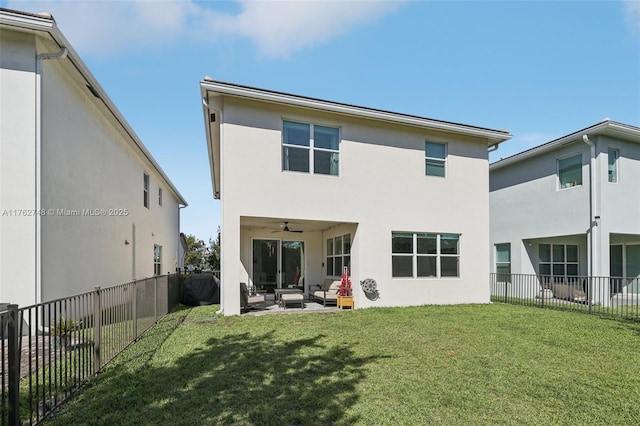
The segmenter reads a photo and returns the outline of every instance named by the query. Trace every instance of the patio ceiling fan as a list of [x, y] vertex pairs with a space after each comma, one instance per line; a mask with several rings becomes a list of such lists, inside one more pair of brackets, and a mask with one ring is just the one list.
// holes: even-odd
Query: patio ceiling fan
[[293, 230], [289, 229], [288, 225], [288, 221], [284, 221], [280, 226], [282, 229], [282, 231], [287, 232], [301, 233], [304, 231], [300, 230]]

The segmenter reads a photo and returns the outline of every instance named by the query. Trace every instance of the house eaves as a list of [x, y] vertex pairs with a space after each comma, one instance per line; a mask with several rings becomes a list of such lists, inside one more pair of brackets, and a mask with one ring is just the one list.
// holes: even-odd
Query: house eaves
[[490, 164], [490, 171], [496, 170], [537, 156], [547, 152], [555, 150], [562, 146], [577, 142], [582, 143], [582, 135], [592, 136], [599, 135], [607, 135], [640, 143], [640, 128], [606, 119], [596, 124], [538, 146], [519, 153]]
[[412, 115], [336, 102], [315, 98], [262, 89], [218, 81], [206, 77], [200, 84], [202, 98], [205, 103], [203, 107], [205, 120], [211, 169], [212, 183], [215, 197], [219, 198], [220, 189], [218, 180], [214, 177], [218, 175], [219, 167], [219, 141], [212, 140], [211, 127], [208, 110], [209, 93], [215, 96], [230, 96], [323, 111], [373, 120], [453, 133], [462, 134], [487, 140], [488, 148], [512, 138], [507, 130], [497, 130], [433, 119]]
[[135, 149], [145, 158], [161, 177], [173, 193], [179, 203], [184, 206], [188, 205], [182, 196], [159, 165], [146, 148], [140, 139], [119, 111], [69, 42], [59, 29], [53, 17], [47, 13], [34, 14], [2, 8], [0, 8], [0, 28], [9, 28], [19, 31], [32, 31], [38, 33], [46, 33], [61, 48], [66, 48], [68, 52], [67, 58], [71, 64], [82, 77], [95, 102], [100, 103], [106, 108], [116, 122], [133, 143]]

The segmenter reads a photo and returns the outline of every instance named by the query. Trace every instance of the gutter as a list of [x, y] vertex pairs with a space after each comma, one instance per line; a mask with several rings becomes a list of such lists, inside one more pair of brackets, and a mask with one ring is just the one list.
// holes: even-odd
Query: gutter
[[[207, 131], [209, 137], [209, 141], [212, 141], [211, 135], [210, 124], [212, 121], [211, 117], [208, 117], [207, 111], [211, 110], [217, 113], [220, 136], [219, 137], [220, 141], [219, 146], [220, 151], [222, 151], [222, 144], [224, 128], [223, 129], [224, 119], [223, 110], [208, 103], [206, 98], [203, 95], [202, 102], [205, 115], [205, 119]], [[220, 308], [215, 314], [224, 314], [224, 300], [225, 286], [220, 284]], [[224, 261], [225, 251], [220, 250], [220, 274], [221, 282], [224, 275]], [[220, 163], [220, 183], [220, 192], [222, 192], [222, 160]], [[212, 168], [214, 164], [213, 157], [213, 153], [209, 152], [210, 157], [209, 161]], [[221, 232], [220, 237], [220, 247], [223, 247], [224, 232]], [[219, 198], [219, 193], [216, 193], [215, 188], [215, 182], [213, 182], [214, 198]], [[224, 223], [224, 209], [221, 207], [221, 223]], [[212, 180], [215, 181], [214, 174], [214, 170], [212, 170]], [[209, 146], [212, 151], [214, 146]], [[220, 152], [219, 156], [221, 159], [222, 152]]]
[[599, 272], [599, 268], [596, 268], [598, 250], [596, 250], [597, 244], [598, 242], [596, 229], [600, 216], [598, 211], [597, 194], [596, 157], [596, 146], [594, 142], [590, 141], [588, 135], [584, 134], [582, 137], [583, 142], [587, 144], [590, 148], [590, 167], [589, 165], [590, 175], [589, 191], [590, 201], [590, 222], [589, 226], [590, 232], [590, 276], [600, 275]]
[[[43, 136], [42, 121], [42, 82], [43, 64], [44, 60], [52, 60], [57, 59], [64, 60], [68, 54], [68, 48], [62, 47], [60, 51], [56, 52], [37, 54], [36, 59], [35, 88], [35, 195], [35, 211], [40, 212], [42, 208], [41, 197], [41, 149]], [[42, 299], [41, 285], [42, 273], [41, 268], [42, 264], [41, 223], [42, 215], [36, 213], [35, 218], [35, 296], [36, 304], [41, 303]]]

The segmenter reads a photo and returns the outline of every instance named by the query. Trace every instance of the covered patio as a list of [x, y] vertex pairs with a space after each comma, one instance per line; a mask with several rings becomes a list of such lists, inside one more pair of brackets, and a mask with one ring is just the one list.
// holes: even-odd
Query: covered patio
[[[339, 279], [344, 265], [354, 270], [352, 266], [352, 242], [356, 239], [358, 224], [343, 221], [313, 220], [296, 218], [241, 216], [238, 235], [239, 247], [239, 268], [238, 281], [246, 284], [251, 294], [266, 294], [267, 306], [257, 312], [266, 312], [328, 310], [321, 304], [310, 300], [310, 295], [322, 285], [327, 278]], [[287, 303], [285, 307], [277, 303], [281, 293], [296, 294], [294, 303]], [[239, 300], [238, 309], [243, 302]], [[243, 308], [239, 313], [246, 313]], [[225, 306], [226, 311], [231, 307]]]

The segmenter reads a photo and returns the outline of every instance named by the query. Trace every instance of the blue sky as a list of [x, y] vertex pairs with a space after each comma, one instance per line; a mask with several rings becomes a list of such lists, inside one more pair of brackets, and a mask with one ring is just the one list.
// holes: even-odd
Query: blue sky
[[207, 76], [223, 81], [450, 121], [510, 131], [513, 136], [490, 157], [494, 161], [599, 122], [606, 117], [640, 127], [640, 0], [628, 1], [302, 1], [61, 1], [0, 1], [0, 6], [30, 12], [51, 11], [57, 24], [189, 204], [181, 216], [181, 230], [205, 240], [215, 236], [220, 220], [219, 203], [212, 195], [198, 82]]

